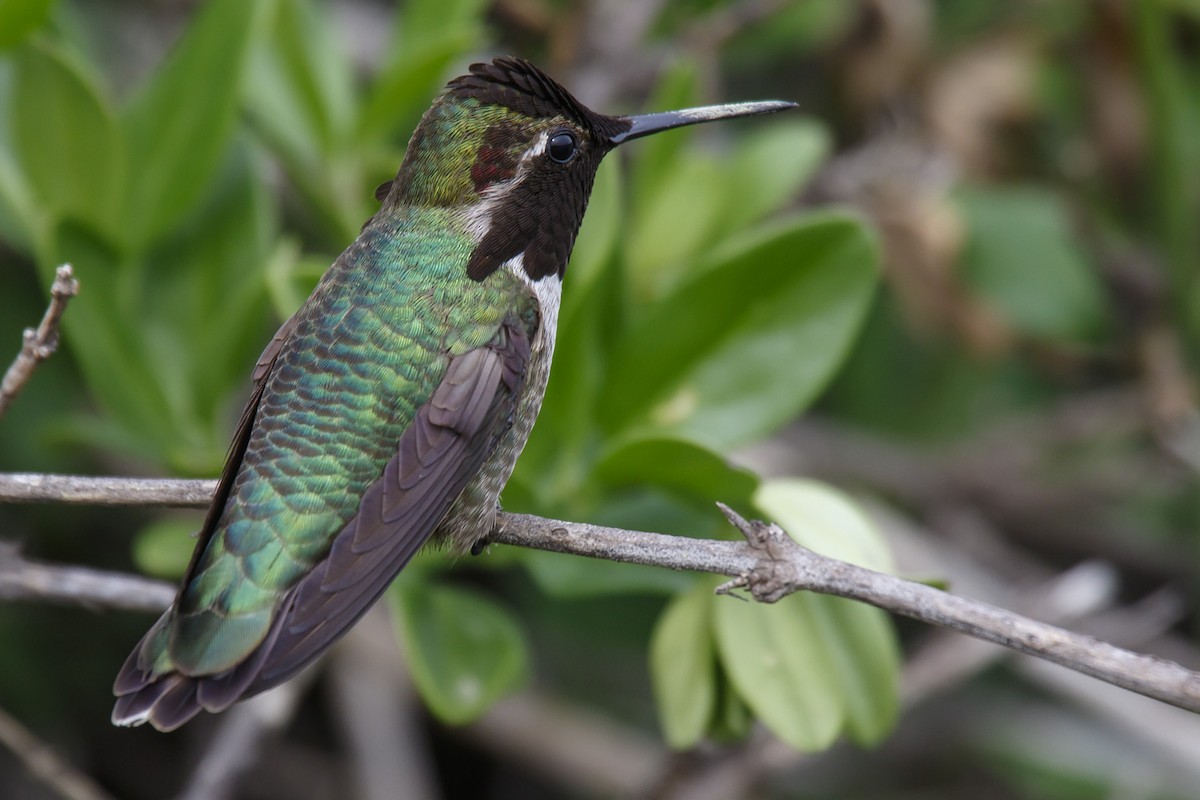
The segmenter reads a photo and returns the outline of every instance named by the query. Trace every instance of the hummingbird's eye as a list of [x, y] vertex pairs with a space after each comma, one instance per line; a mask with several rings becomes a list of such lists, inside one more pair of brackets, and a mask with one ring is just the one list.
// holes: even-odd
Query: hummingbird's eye
[[551, 159], [559, 163], [566, 163], [574, 157], [577, 151], [577, 143], [574, 135], [565, 131], [554, 134], [549, 141], [547, 151]]

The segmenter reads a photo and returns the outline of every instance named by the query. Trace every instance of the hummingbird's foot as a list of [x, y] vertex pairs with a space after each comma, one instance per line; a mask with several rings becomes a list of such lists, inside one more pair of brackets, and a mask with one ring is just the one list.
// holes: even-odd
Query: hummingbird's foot
[[499, 524], [499, 516], [502, 509], [500, 504], [497, 500], [495, 507], [495, 513], [491, 520], [488, 532], [475, 541], [470, 550], [471, 556], [477, 556], [483, 553], [486, 548], [491, 544], [491, 536], [495, 531]]

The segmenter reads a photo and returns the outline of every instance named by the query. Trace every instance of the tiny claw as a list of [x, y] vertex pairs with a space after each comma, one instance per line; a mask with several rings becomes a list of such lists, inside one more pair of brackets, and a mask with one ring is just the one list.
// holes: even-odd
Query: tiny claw
[[477, 540], [472, 546], [470, 552], [471, 556], [478, 556], [482, 554], [489, 544], [489, 538], [485, 536]]
[[749, 586], [749, 575], [745, 573], [723, 583], [716, 587], [714, 593], [718, 595], [726, 595], [748, 602], [748, 599], [742, 595], [733, 593], [735, 589], [746, 588]]

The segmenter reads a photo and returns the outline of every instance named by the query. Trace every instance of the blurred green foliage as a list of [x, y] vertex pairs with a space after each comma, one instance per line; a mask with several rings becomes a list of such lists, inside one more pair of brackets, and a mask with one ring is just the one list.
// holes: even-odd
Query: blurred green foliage
[[[542, 415], [503, 499], [506, 509], [696, 537], [731, 536], [713, 501], [778, 521], [805, 546], [881, 570], [892, 568], [887, 549], [852, 499], [818, 482], [762, 477], [729, 462], [734, 451], [771, 435], [811, 407], [858, 428], [931, 445], [978, 433], [1002, 416], [1048, 408], [1074, 390], [1135, 383], [1138, 312], [1105, 273], [1109, 253], [1127, 247], [1150, 253], [1152, 283], [1166, 300], [1161, 322], [1176, 332], [1188, 366], [1200, 355], [1200, 101], [1195, 2], [1145, 0], [1095, 14], [1080, 4], [938, 4], [931, 27], [928, 85], [967, 69], [934, 62], [1017, 40], [1019, 67], [1032, 73], [1009, 136], [1015, 154], [958, 155], [962, 171], [926, 217], [925, 196], [908, 186], [886, 206], [867, 190], [849, 198], [883, 221], [877, 233], [862, 211], [799, 205], [854, 127], [854, 82], [813, 87], [814, 65], [853, 53], [858, 3], [817, 0], [780, 6], [766, 23], [731, 32], [709, 60], [683, 46], [656, 78], [646, 110], [796, 91], [841, 127], [798, 115], [675, 132], [639, 142], [602, 166], [566, 279], [554, 370]], [[215, 0], [199, 3], [164, 60], [127, 88], [108, 70], [83, 2], [0, 0], [0, 327], [15, 348], [20, 325], [32, 321], [57, 263], [72, 262], [84, 288], [66, 316], [66, 351], [44, 366], [0, 427], [0, 461], [5, 469], [139, 471], [212, 477], [220, 468], [256, 354], [373, 211], [372, 188], [395, 175], [407, 136], [445, 80], [497, 48], [495, 5], [476, 0], [413, 0], [397, 10], [382, 56], [363, 74], [332, 21], [330, 5], [314, 0]], [[588, 629], [596, 650], [640, 636], [665, 740], [676, 749], [744, 737], [757, 719], [799, 750], [822, 750], [841, 735], [866, 746], [884, 739], [898, 715], [899, 648], [888, 617], [868, 607], [801, 594], [770, 608], [713, 596], [714, 578], [500, 548], [474, 562], [426, 552], [388, 595], [417, 688], [438, 717], [463, 723], [542, 670], [588, 685], [589, 699], [623, 709], [634, 701], [611, 692], [574, 634], [580, 608], [609, 619]], [[1105, 12], [1131, 24], [1120, 50], [1145, 112], [1142, 149], [1106, 160], [1095, 77], [1079, 66], [1077, 39], [1106, 40]], [[191, 548], [192, 515], [135, 515], [130, 552], [97, 554], [96, 538], [45, 549], [67, 559], [133, 565], [154, 576], [178, 576]], [[1165, 488], [1128, 497], [1124, 511], [1137, 532], [1193, 530], [1200, 514], [1194, 494]], [[669, 42], [732, 3], [669, 3], [647, 37]], [[0, 688], [32, 680], [33, 667], [16, 656], [0, 665]], [[36, 642], [32, 624], [0, 615], [0, 636]], [[712, 96], [714, 64], [740, 77]], [[1012, 784], [1046, 784], [1023, 764]], [[99, 696], [115, 663], [93, 666]], [[1127, 443], [1106, 444], [1102, 460], [1117, 463]], [[936, 118], [941, 95], [928, 88], [925, 111]], [[626, 602], [644, 615], [594, 612]], [[876, 295], [882, 271], [896, 291]], [[570, 653], [538, 653], [546, 641]]]
[[[66, 35], [30, 30], [3, 62], [8, 111], [1, 229], [36, 262], [44, 280], [60, 262], [72, 262], [85, 287], [67, 319], [66, 333], [86, 388], [101, 409], [68, 425], [71, 436], [172, 472], [211, 476], [221, 464], [233, 408], [246, 391], [246, 372], [271, 323], [294, 311], [338, 245], [348, 242], [371, 211], [371, 188], [395, 172], [401, 136], [411, 129], [448, 74], [482, 46], [482, 2], [415, 2], [400, 12], [387, 61], [364, 85], [357, 82], [321, 5], [303, 0], [215, 0], [201, 8], [165, 60], [125, 102], [116, 103], [102, 73]], [[876, 278], [876, 244], [861, 220], [842, 212], [782, 213], [828, 151], [825, 129], [813, 120], [780, 118], [733, 137], [719, 157], [690, 131], [674, 132], [634, 155], [627, 182], [616, 164], [606, 165], [576, 250], [560, 320], [560, 347], [544, 414], [506, 498], [509, 508], [698, 535], [722, 531], [712, 503], [719, 498], [752, 512], [757, 480], [725, 463], [723, 454], [779, 427], [810, 403], [843, 359], [870, 303]], [[797, 598], [774, 609], [732, 602], [705, 604], [697, 624], [713, 629], [723, 646], [698, 653], [683, 647], [650, 662], [659, 677], [717, 660], [732, 684], [695, 686], [697, 707], [711, 710], [673, 743], [690, 746], [711, 729], [716, 695], [737, 693], [784, 738], [805, 750], [826, 747], [844, 726], [858, 739], [876, 740], [895, 714], [896, 656], [885, 616], [864, 608], [862, 624], [836, 626], [819, 600]], [[468, 721], [524, 679], [529, 667], [520, 627], [499, 602], [439, 579], [448, 559], [429, 557], [393, 590], [393, 605], [417, 686], [437, 714], [450, 721]], [[692, 592], [710, 582], [615, 564], [578, 564], [530, 553], [519, 558], [546, 593]], [[134, 542], [133, 557], [147, 573], [178, 574], [187, 562], [186, 522], [168, 518], [149, 525]], [[841, 686], [825, 654], [830, 645], [853, 660], [892, 653], [869, 678]], [[694, 70], [681, 61], [656, 100], [671, 107], [700, 104]], [[301, 238], [285, 229], [283, 208], [295, 206], [306, 227]], [[290, 190], [282, 197], [270, 187], [272, 164], [282, 167]], [[859, 701], [876, 710], [870, 723], [842, 713]], [[811, 537], [836, 547], [840, 531], [814, 528]], [[677, 730], [676, 705], [663, 699], [664, 727]], [[773, 682], [759, 680], [762, 665], [782, 657]]]

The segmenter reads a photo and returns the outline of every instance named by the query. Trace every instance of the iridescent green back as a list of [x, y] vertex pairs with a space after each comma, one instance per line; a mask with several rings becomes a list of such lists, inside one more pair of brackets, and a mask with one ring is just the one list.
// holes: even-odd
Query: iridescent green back
[[486, 344], [497, 333], [505, 314], [528, 300], [528, 290], [512, 275], [500, 272], [481, 284], [466, 277], [464, 267], [473, 246], [457, 214], [447, 209], [407, 208], [377, 216], [325, 276], [298, 317], [267, 382], [241, 466], [215, 530], [181, 595], [169, 640], [169, 663], [186, 674], [211, 674], [233, 667], [264, 638], [282, 594], [324, 557], [333, 538], [356, 513], [364, 489], [377, 478], [418, 407], [427, 400], [446, 369], [449, 357]]

